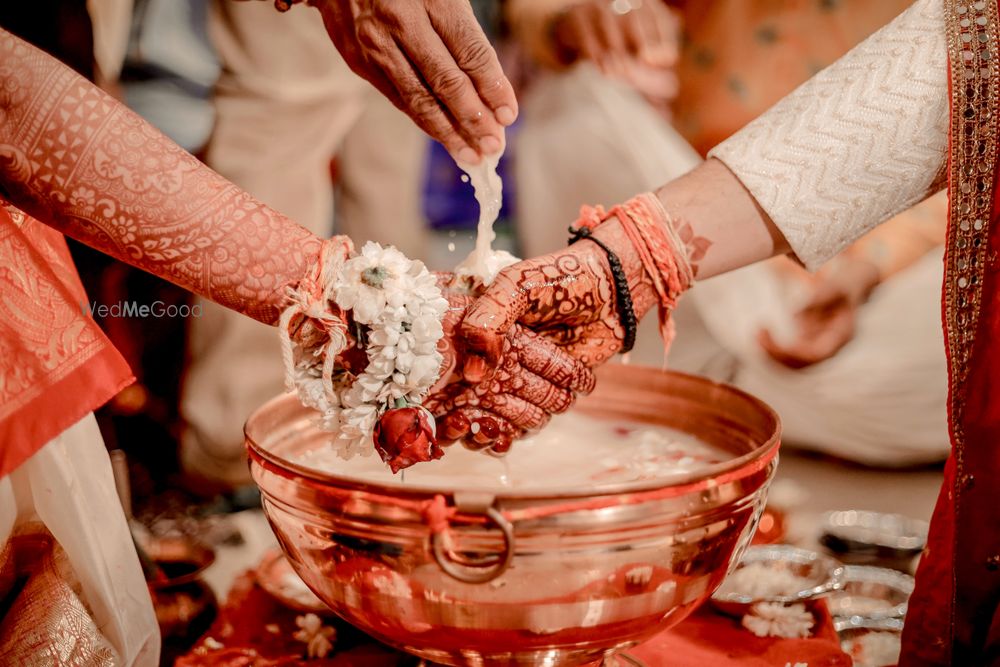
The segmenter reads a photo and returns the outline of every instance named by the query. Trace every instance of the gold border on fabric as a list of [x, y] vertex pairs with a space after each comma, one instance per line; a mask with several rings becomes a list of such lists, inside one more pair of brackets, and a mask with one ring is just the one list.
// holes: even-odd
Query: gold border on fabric
[[947, 25], [951, 78], [950, 156], [949, 164], [950, 218], [944, 281], [944, 313], [950, 363], [950, 401], [958, 478], [963, 479], [960, 418], [961, 406], [956, 389], [966, 378], [979, 318], [984, 271], [986, 267], [990, 221], [993, 198], [997, 139], [995, 127], [998, 109], [998, 37], [996, 0], [945, 0], [945, 18]]

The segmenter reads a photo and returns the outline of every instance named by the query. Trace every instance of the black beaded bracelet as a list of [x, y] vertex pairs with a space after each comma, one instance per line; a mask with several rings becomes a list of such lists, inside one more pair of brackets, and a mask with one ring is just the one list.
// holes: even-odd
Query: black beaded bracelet
[[607, 255], [614, 283], [616, 295], [616, 302], [619, 313], [620, 322], [624, 330], [624, 336], [621, 353], [630, 352], [634, 347], [637, 331], [637, 321], [627, 278], [623, 267], [619, 258], [604, 242], [593, 236], [591, 228], [585, 227], [578, 228], [569, 227], [570, 236], [569, 246], [584, 238], [591, 241], [604, 250]]

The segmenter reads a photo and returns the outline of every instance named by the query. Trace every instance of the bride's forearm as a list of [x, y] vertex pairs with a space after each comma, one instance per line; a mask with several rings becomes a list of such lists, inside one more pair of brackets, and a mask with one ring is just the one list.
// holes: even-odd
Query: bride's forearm
[[660, 188], [656, 193], [672, 220], [680, 237], [687, 245], [688, 258], [698, 280], [730, 271], [790, 251], [786, 239], [749, 192], [729, 169], [721, 161], [709, 159], [694, 170]]
[[6, 32], [0, 31], [0, 112], [0, 184], [11, 202], [43, 222], [90, 246], [264, 322], [274, 323], [285, 298], [285, 288], [301, 279], [316, 260], [320, 243], [314, 235], [256, 200], [196, 160], [132, 112], [52, 58]]

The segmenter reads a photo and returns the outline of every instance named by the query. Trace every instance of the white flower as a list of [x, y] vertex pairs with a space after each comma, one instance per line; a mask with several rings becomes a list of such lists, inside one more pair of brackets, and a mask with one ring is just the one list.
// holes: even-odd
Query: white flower
[[420, 315], [414, 319], [411, 325], [411, 330], [414, 341], [418, 344], [425, 343], [431, 341], [435, 343], [443, 336], [443, 331], [440, 319], [431, 315]]
[[[327, 288], [339, 307], [352, 311], [353, 320], [366, 328], [368, 365], [355, 379], [343, 369], [337, 369], [331, 385], [324, 385], [321, 370], [330, 341], [340, 350], [344, 345], [317, 337], [293, 350], [295, 366], [290, 375], [302, 402], [320, 412], [319, 422], [323, 428], [335, 433], [334, 446], [344, 459], [357, 454], [369, 455], [373, 453], [372, 433], [379, 416], [399, 398], [417, 404], [437, 380], [442, 360], [436, 347], [443, 336], [442, 320], [449, 307], [434, 277], [422, 263], [409, 260], [395, 248], [384, 248], [374, 243], [367, 243], [359, 254], [345, 261]], [[309, 294], [293, 292], [292, 297], [315, 317], [324, 317], [329, 311], [328, 304], [316, 302]]]
[[387, 328], [374, 331], [369, 334], [369, 342], [372, 344], [385, 347], [391, 347], [396, 345], [399, 339], [401, 331], [399, 329]]
[[785, 605], [781, 603], [763, 602], [755, 604], [742, 620], [742, 625], [756, 635], [760, 637], [808, 638], [815, 621], [813, 615], [801, 604]]
[[296, 618], [296, 624], [299, 629], [292, 635], [295, 639], [306, 644], [306, 657], [310, 659], [326, 658], [333, 649], [333, 644], [336, 640], [336, 631], [333, 627], [324, 625], [317, 615], [311, 613]]
[[404, 386], [415, 389], [421, 387], [431, 385], [437, 380], [442, 360], [440, 355], [427, 355], [418, 357], [415, 359], [410, 369], [409, 375]]

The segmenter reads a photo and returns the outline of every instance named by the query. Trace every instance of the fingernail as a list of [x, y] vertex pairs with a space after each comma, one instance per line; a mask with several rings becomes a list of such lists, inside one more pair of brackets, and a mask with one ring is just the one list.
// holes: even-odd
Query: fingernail
[[480, 142], [480, 147], [483, 153], [487, 155], [493, 155], [499, 152], [501, 148], [501, 143], [499, 139], [493, 136], [486, 136]]
[[503, 435], [502, 434], [491, 448], [491, 452], [499, 455], [503, 455], [509, 452], [512, 446], [512, 442], [510, 438]]
[[468, 434], [470, 427], [470, 423], [467, 417], [460, 413], [451, 413], [445, 417], [443, 421], [440, 425], [444, 442], [443, 444], [450, 444], [464, 437]]
[[495, 115], [498, 122], [505, 126], [510, 126], [515, 122], [517, 115], [511, 107], [507, 106], [502, 106], [496, 110]]
[[474, 439], [480, 439], [491, 443], [501, 436], [499, 424], [494, 419], [487, 417], [482, 417], [473, 423], [479, 426], [478, 432], [474, 434]]
[[464, 376], [467, 381], [477, 383], [481, 381], [487, 372], [487, 367], [485, 359], [479, 356], [471, 355], [466, 358], [464, 366]]
[[474, 165], [479, 163], [480, 159], [480, 154], [470, 147], [465, 147], [458, 152], [457, 157], [458, 162], [463, 164]]

